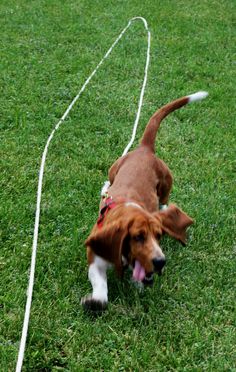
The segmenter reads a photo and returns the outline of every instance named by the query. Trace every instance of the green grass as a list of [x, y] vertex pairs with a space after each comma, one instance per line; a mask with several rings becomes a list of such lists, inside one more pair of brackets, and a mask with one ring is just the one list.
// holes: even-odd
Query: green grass
[[209, 91], [209, 98], [201, 103], [192, 105], [173, 114], [165, 120], [159, 133], [156, 149], [161, 158], [169, 165], [175, 179], [171, 200], [179, 205], [196, 221], [190, 230], [188, 246], [184, 248], [169, 239], [164, 240], [162, 246], [168, 260], [165, 274], [155, 282], [154, 287], [141, 293], [130, 283], [128, 277], [121, 283], [112, 271], [109, 275], [109, 308], [100, 318], [92, 319], [84, 314], [80, 305], [80, 298], [89, 292], [84, 242], [97, 216], [100, 189], [107, 176], [107, 169], [121, 153], [129, 140], [135, 115], [145, 60], [146, 35], [141, 23], [135, 23], [97, 74], [67, 120], [56, 134], [48, 152], [43, 189], [36, 276], [29, 332], [23, 371], [236, 371], [236, 326], [235, 297], [236, 253], [234, 209], [235, 203], [235, 92], [234, 17], [236, 10], [234, 1], [172, 1], [122, 1], [54, 0], [40, 1], [16, 0], [10, 1], [2, 0], [0, 5], [1, 27], [1, 119], [1, 146], [0, 150], [1, 174], [0, 327], [0, 371], [13, 371], [15, 367], [23, 319], [31, 253], [38, 173], [42, 152], [49, 133], [85, 80], [130, 18], [139, 15], [146, 17], [152, 33], [151, 64], [136, 144], [150, 115], [163, 104], [182, 95], [189, 94], [201, 89]]

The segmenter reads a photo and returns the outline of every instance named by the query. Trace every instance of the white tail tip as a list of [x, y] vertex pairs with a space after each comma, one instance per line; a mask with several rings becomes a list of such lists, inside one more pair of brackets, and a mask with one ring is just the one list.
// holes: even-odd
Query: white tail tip
[[204, 91], [199, 91], [199, 92], [189, 95], [188, 98], [189, 99], [188, 102], [190, 103], [201, 100], [207, 97], [208, 96], [208, 92]]

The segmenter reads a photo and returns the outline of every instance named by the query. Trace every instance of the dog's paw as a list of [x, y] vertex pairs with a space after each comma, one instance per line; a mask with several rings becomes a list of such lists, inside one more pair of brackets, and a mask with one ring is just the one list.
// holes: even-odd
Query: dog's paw
[[108, 302], [98, 300], [93, 298], [92, 295], [87, 295], [81, 299], [81, 304], [83, 307], [85, 311], [90, 312], [97, 314], [102, 313], [107, 307]]

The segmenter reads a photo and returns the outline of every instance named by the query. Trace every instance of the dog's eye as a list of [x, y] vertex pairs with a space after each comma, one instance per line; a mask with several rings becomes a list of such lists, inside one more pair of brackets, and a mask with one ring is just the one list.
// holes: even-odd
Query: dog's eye
[[161, 234], [159, 233], [158, 232], [155, 236], [158, 241], [161, 239]]
[[144, 234], [140, 233], [141, 234], [138, 234], [134, 236], [133, 235], [133, 239], [137, 242], [143, 243], [145, 241], [145, 237]]

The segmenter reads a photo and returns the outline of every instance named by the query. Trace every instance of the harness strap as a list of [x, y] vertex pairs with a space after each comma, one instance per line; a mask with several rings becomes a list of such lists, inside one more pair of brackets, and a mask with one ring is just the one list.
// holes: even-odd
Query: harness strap
[[104, 204], [106, 204], [101, 208], [97, 222], [97, 224], [98, 228], [102, 228], [104, 220], [109, 211], [117, 206], [117, 203], [111, 198], [113, 197], [108, 197], [104, 200]]

